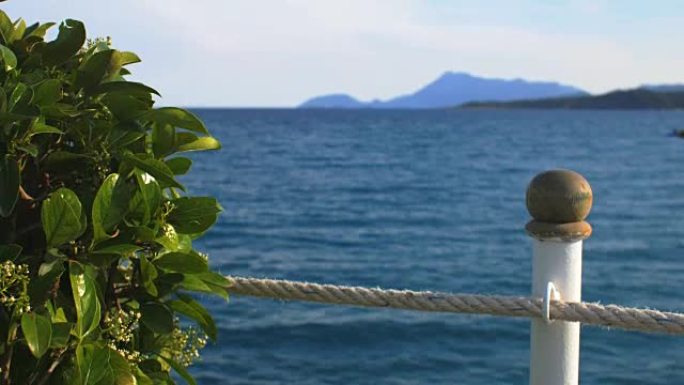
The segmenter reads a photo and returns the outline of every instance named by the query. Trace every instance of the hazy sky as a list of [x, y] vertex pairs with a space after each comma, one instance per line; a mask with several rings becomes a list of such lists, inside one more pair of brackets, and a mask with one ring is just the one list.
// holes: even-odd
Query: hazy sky
[[293, 106], [311, 96], [335, 92], [346, 92], [362, 99], [383, 98], [413, 91], [448, 70], [494, 77], [561, 81], [596, 92], [648, 83], [684, 82], [684, 8], [680, 0], [667, 1], [499, 0], [444, 1], [430, 0], [53, 0], [8, 0], [0, 5], [12, 18], [23, 17], [29, 22], [76, 18], [85, 22], [90, 37], [111, 35], [116, 48], [135, 51], [144, 61], [132, 68], [135, 78], [156, 87], [164, 95], [162, 103], [189, 106]]

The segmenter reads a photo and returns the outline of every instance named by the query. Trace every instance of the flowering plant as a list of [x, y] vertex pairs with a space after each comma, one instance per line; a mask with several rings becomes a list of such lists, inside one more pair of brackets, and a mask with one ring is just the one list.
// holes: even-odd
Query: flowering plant
[[109, 40], [86, 41], [85, 25], [75, 20], [64, 20], [54, 41], [45, 41], [45, 33], [54, 23], [28, 25], [21, 19], [13, 21], [0, 10], [0, 383], [5, 384], [173, 384], [172, 369], [190, 384], [195, 382], [186, 369], [208, 338], [216, 339], [217, 329], [209, 312], [191, 296], [192, 291], [227, 297], [227, 279], [209, 268], [206, 255], [194, 249], [192, 243], [214, 224], [221, 209], [215, 198], [188, 196], [176, 176], [187, 173], [193, 163], [180, 152], [220, 149], [219, 141], [210, 136], [203, 122], [189, 111], [174, 107], [153, 108], [155, 90], [143, 84], [126, 80], [127, 66], [140, 60], [135, 54], [113, 49]]

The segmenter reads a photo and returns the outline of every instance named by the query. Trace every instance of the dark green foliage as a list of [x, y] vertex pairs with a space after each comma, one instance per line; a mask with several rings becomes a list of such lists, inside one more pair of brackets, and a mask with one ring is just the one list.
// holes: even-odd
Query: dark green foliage
[[[44, 35], [53, 23], [28, 25], [21, 19], [14, 22], [0, 10], [0, 383], [5, 384], [174, 384], [169, 372], [175, 370], [187, 383], [195, 382], [185, 369], [204, 342], [201, 331], [213, 340], [217, 338], [217, 328], [209, 312], [191, 296], [191, 292], [214, 294], [227, 299], [227, 279], [210, 269], [205, 255], [193, 249], [192, 242], [214, 224], [221, 209], [215, 198], [187, 196], [176, 176], [188, 173], [192, 160], [175, 154], [190, 151], [214, 150], [221, 147], [196, 115], [176, 107], [153, 108], [156, 90], [141, 83], [127, 81], [124, 76], [130, 73], [124, 66], [141, 61], [135, 54], [113, 49], [107, 40], [86, 41], [85, 25], [76, 20], [62, 22], [56, 40], [45, 42]], [[187, 328], [194, 323], [198, 329]]]

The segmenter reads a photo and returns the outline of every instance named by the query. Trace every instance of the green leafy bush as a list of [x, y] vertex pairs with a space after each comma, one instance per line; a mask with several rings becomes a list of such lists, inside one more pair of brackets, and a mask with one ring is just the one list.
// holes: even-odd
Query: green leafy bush
[[27, 25], [22, 19], [13, 22], [0, 10], [0, 380], [4, 384], [174, 384], [170, 371], [174, 370], [189, 383], [195, 382], [185, 369], [198, 354], [207, 337], [215, 340], [217, 332], [212, 316], [189, 293], [208, 293], [227, 298], [227, 279], [208, 268], [207, 256], [193, 249], [192, 242], [212, 226], [221, 210], [215, 198], [187, 196], [176, 176], [187, 173], [192, 162], [177, 153], [217, 149], [221, 146], [194, 114], [179, 108], [153, 108], [155, 90], [143, 84], [125, 80], [128, 65], [141, 60], [133, 53], [112, 49], [109, 40], [87, 41], [83, 23], [69, 19], [60, 24], [57, 38], [46, 42], [44, 36], [53, 23]]

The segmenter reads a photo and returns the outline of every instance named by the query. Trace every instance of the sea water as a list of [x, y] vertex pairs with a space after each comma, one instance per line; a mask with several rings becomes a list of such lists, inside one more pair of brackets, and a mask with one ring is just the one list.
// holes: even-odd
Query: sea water
[[[595, 230], [584, 244], [584, 300], [684, 312], [684, 140], [669, 136], [674, 129], [684, 128], [684, 112], [451, 110], [433, 111], [317, 110], [195, 110], [224, 145], [222, 151], [194, 155], [193, 171], [183, 179], [193, 194], [217, 196], [225, 210], [217, 224], [196, 246], [210, 254], [212, 266], [225, 274], [312, 281], [338, 284], [484, 294], [526, 295], [530, 294], [531, 240], [523, 231], [529, 216], [524, 205], [525, 187], [536, 173], [553, 168], [570, 168], [586, 176], [594, 191], [594, 207], [588, 220]], [[202, 362], [191, 367], [200, 384], [527, 384], [529, 361], [529, 320], [523, 319], [356, 308], [234, 297], [228, 302], [204, 297], [219, 326], [219, 341], [205, 349]], [[580, 380], [584, 384], [672, 384], [684, 382], [684, 338], [587, 327], [582, 328]]]

